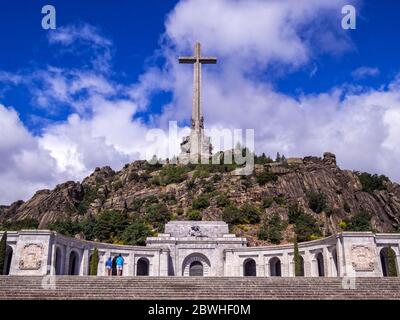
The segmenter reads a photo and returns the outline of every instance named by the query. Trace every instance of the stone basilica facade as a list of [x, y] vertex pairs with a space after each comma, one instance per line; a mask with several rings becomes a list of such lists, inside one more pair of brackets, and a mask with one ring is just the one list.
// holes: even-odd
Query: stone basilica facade
[[[47, 230], [26, 230], [8, 233], [7, 242], [7, 257], [4, 273], [12, 275], [88, 275], [91, 256], [96, 247], [99, 253], [98, 276], [107, 276], [105, 263], [109, 256], [113, 258], [121, 254], [124, 258], [123, 276], [199, 276], [230, 277], [253, 276], [266, 277], [275, 276], [294, 277], [293, 244], [258, 247], [248, 247], [246, 239], [230, 234], [226, 223], [219, 221], [214, 222], [192, 221], [173, 221], [166, 224], [164, 233], [147, 239], [146, 246], [125, 246], [94, 242], [70, 238]], [[380, 277], [388, 275], [388, 250], [394, 250], [398, 271], [400, 264], [400, 234], [374, 234], [370, 232], [346, 232], [326, 238], [298, 244], [302, 262], [303, 275], [307, 277]]]

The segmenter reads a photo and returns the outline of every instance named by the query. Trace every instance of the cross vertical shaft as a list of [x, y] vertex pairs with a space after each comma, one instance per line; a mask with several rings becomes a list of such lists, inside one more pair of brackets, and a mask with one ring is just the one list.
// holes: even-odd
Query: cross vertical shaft
[[194, 49], [194, 55], [186, 57], [179, 57], [179, 63], [186, 64], [194, 64], [193, 81], [193, 97], [192, 106], [191, 129], [191, 135], [185, 138], [183, 143], [181, 145], [183, 152], [195, 158], [204, 156], [207, 157], [211, 154], [212, 147], [210, 143], [210, 139], [204, 136], [204, 121], [202, 112], [201, 97], [202, 66], [202, 64], [216, 64], [217, 60], [215, 57], [201, 57], [201, 47], [200, 43], [196, 43]]

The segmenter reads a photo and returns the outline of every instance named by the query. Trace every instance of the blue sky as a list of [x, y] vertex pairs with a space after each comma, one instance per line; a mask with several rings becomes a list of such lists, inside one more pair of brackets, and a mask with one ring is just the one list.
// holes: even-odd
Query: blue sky
[[[188, 123], [191, 106], [191, 68], [177, 64], [177, 55], [189, 54], [195, 41], [202, 41], [204, 54], [219, 56], [218, 66], [206, 66], [204, 70], [204, 111], [208, 127], [253, 128], [256, 136], [255, 150], [272, 155], [279, 151], [289, 156], [321, 155], [326, 150], [337, 154], [339, 164], [344, 168], [385, 174], [400, 182], [400, 173], [390, 164], [400, 160], [399, 95], [400, 75], [400, 2], [391, 0], [375, 1], [313, 0], [285, 1], [263, 0], [190, 0], [182, 1], [160, 0], [138, 1], [36, 1], [14, 0], [0, 4], [0, 108], [2, 139], [0, 150], [3, 162], [0, 166], [0, 180], [11, 181], [11, 185], [0, 185], [0, 202], [9, 203], [20, 198], [26, 199], [38, 188], [50, 188], [66, 179], [79, 180], [98, 166], [109, 165], [118, 170], [123, 164], [156, 152], [166, 142], [146, 143], [143, 138], [152, 128], [166, 129], [169, 120], [177, 120], [182, 130]], [[342, 5], [352, 3], [357, 8], [357, 30], [344, 30], [340, 27]], [[41, 29], [41, 7], [46, 4], [53, 4], [57, 11], [57, 30], [51, 31]]]

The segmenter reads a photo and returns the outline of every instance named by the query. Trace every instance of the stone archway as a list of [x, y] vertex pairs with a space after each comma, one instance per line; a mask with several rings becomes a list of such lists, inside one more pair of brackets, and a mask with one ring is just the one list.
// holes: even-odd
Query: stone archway
[[205, 255], [198, 253], [193, 253], [185, 258], [183, 262], [182, 269], [182, 275], [185, 276], [206, 276], [210, 275], [210, 271], [211, 265], [209, 260]]
[[247, 258], [243, 263], [243, 270], [244, 276], [255, 276], [257, 275], [256, 268], [256, 263], [254, 259], [250, 258]]
[[395, 251], [390, 247], [385, 247], [381, 249], [380, 254], [380, 258], [382, 270], [382, 275], [385, 277], [397, 277], [399, 273], [399, 267], [397, 264]]
[[149, 259], [141, 257], [137, 262], [136, 272], [136, 276], [149, 276], [149, 264], [150, 266]]
[[79, 254], [75, 251], [74, 250], [70, 252], [69, 256], [68, 275], [79, 275], [80, 269], [80, 258]]
[[269, 262], [270, 276], [280, 277], [282, 276], [281, 271], [281, 262], [279, 258], [277, 257], [273, 257]]
[[325, 276], [324, 259], [322, 254], [321, 252], [316, 255], [317, 269], [317, 274], [319, 277], [323, 277]]
[[7, 245], [6, 248], [6, 257], [4, 265], [4, 268], [2, 274], [5, 275], [9, 275], [10, 272], [13, 255], [13, 250], [11, 246]]

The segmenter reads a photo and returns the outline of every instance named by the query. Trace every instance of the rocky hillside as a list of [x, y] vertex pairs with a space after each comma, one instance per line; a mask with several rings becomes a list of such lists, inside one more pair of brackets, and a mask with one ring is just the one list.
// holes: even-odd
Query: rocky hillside
[[[173, 219], [225, 220], [231, 224], [233, 232], [248, 237], [251, 244], [289, 242], [296, 233], [306, 232], [306, 238], [310, 239], [328, 235], [343, 230], [361, 230], [367, 219], [367, 228], [379, 232], [391, 232], [400, 230], [400, 186], [383, 177], [374, 176], [342, 170], [337, 166], [335, 155], [326, 152], [323, 158], [313, 157], [286, 159], [280, 162], [272, 162], [264, 157], [256, 157], [256, 168], [252, 176], [245, 177], [232, 175], [233, 165], [187, 166], [177, 166], [173, 165], [155, 166], [143, 161], [137, 161], [126, 165], [121, 171], [115, 172], [110, 167], [98, 168], [88, 177], [81, 182], [67, 182], [59, 185], [53, 190], [39, 190], [28, 202], [18, 201], [9, 206], [0, 206], [0, 223], [10, 223], [30, 219], [37, 220], [41, 229], [53, 223], [68, 219], [76, 221], [99, 215], [103, 212], [112, 210], [148, 221], [156, 231], [163, 231], [157, 223]], [[153, 219], [152, 215], [164, 214], [164, 219]]]

